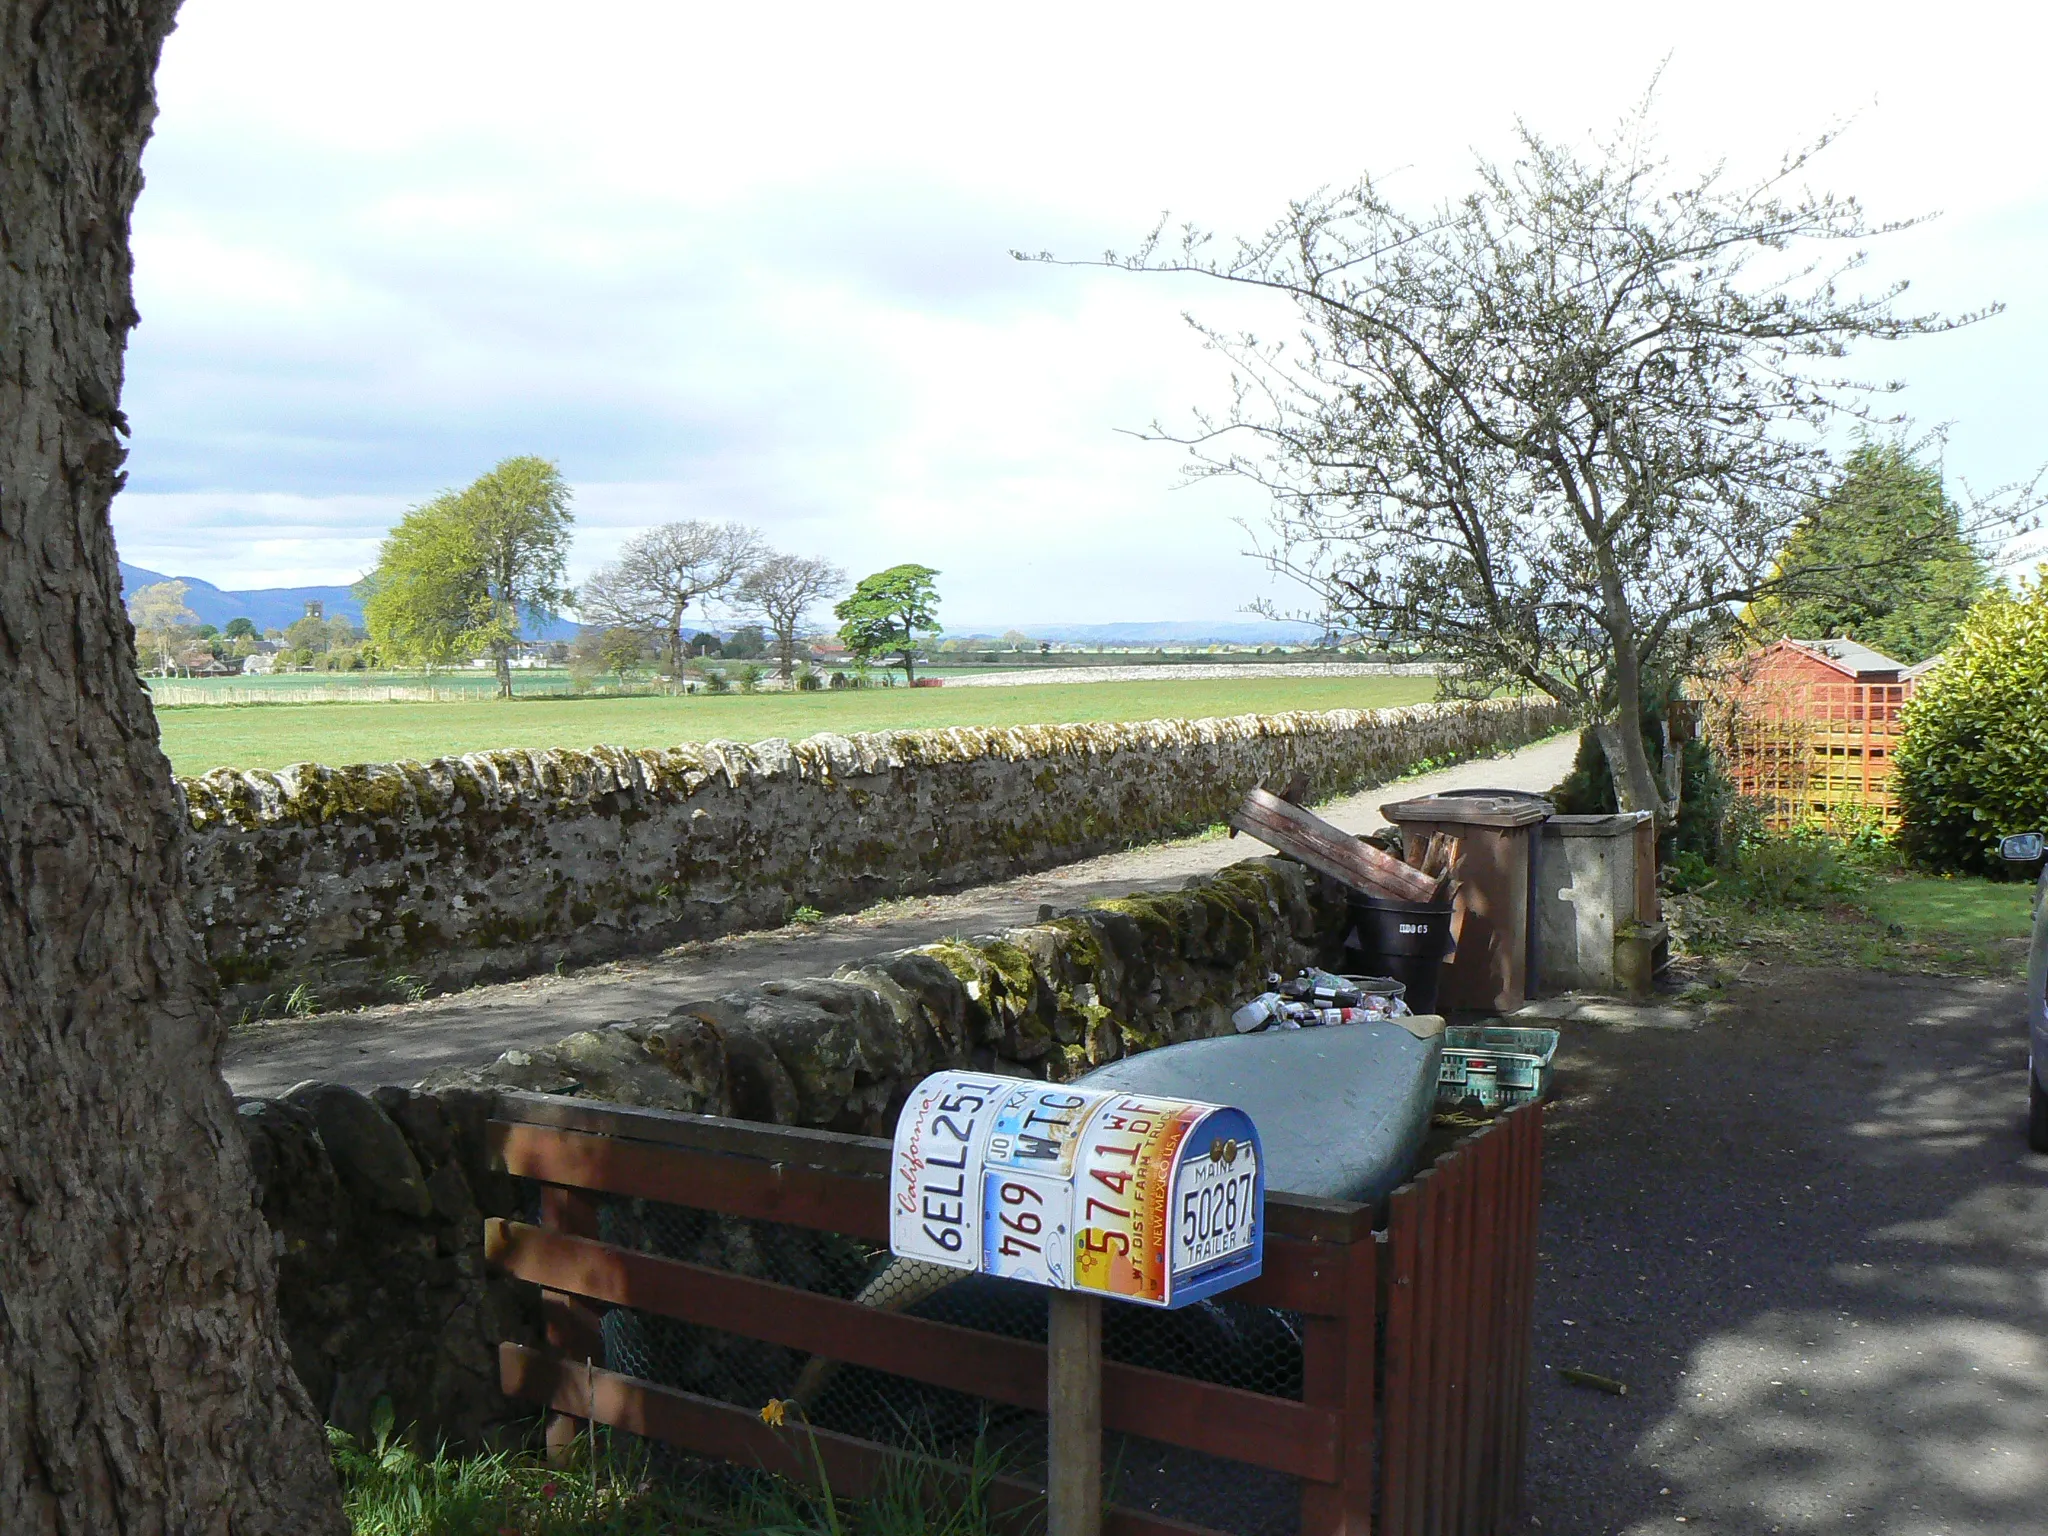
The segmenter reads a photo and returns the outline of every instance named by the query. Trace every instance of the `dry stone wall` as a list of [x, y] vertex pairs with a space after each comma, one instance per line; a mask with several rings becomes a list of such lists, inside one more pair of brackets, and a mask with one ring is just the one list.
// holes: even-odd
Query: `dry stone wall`
[[887, 897], [974, 885], [1218, 823], [1252, 785], [1305, 772], [1319, 795], [1390, 779], [1420, 761], [1453, 761], [1533, 740], [1565, 725], [1563, 708], [1544, 698], [1184, 721], [905, 732], [643, 750], [505, 752], [343, 768], [302, 765], [276, 773], [220, 770], [182, 782], [190, 805], [194, 916], [231, 1007], [274, 1006], [302, 984], [328, 1006], [507, 978], [784, 921], [796, 906], [845, 911]]
[[1344, 905], [1299, 864], [1264, 857], [1189, 881], [1183, 890], [1091, 904], [1031, 927], [878, 956], [827, 978], [771, 983], [569, 1036], [549, 1049], [508, 1052], [488, 1067], [364, 1093], [317, 1082], [238, 1106], [279, 1259], [280, 1306], [295, 1365], [328, 1420], [361, 1435], [381, 1397], [423, 1444], [496, 1445], [521, 1436], [526, 1410], [498, 1393], [494, 1361], [497, 1341], [535, 1342], [539, 1333], [538, 1292], [491, 1275], [482, 1258], [484, 1215], [530, 1215], [531, 1193], [488, 1167], [484, 1136], [492, 1095], [501, 1088], [567, 1094], [619, 1103], [885, 1136], [910, 1088], [929, 1071], [957, 1065], [1062, 1081], [1119, 1056], [1229, 1030], [1229, 1010], [1262, 988], [1265, 976], [1315, 959], [1337, 936]]

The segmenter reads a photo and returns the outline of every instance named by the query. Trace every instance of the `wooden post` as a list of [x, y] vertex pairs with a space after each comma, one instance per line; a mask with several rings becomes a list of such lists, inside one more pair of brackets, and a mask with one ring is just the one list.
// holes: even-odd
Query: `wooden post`
[[[579, 1297], [546, 1289], [540, 1294], [547, 1342], [566, 1359], [581, 1364], [603, 1360], [598, 1313]], [[541, 1190], [541, 1225], [546, 1228], [592, 1239], [599, 1237], [598, 1204], [587, 1192], [550, 1185]], [[557, 1412], [548, 1414], [544, 1433], [548, 1462], [565, 1466], [573, 1455], [576, 1439], [585, 1431], [585, 1420]]]
[[1102, 1522], [1102, 1304], [1100, 1296], [1056, 1289], [1049, 1294], [1048, 1408], [1049, 1412], [1048, 1536], [1099, 1536]]

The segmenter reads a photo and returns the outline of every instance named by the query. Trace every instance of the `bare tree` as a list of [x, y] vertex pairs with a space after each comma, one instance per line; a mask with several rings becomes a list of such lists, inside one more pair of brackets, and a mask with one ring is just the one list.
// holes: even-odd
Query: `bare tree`
[[115, 1532], [343, 1532], [344, 1525], [316, 1414], [291, 1368], [277, 1315], [273, 1255], [219, 1059], [224, 1039], [204, 958], [186, 914], [186, 809], [160, 748], [123, 609], [108, 506], [122, 478], [122, 360], [133, 309], [129, 229], [153, 113], [153, 69], [177, 10], [172, 0], [0, 0], [0, 454], [0, 981], [0, 1530], [74, 1536]]
[[762, 560], [744, 579], [737, 592], [740, 601], [766, 623], [775, 637], [780, 675], [786, 682], [793, 677], [796, 646], [806, 614], [817, 604], [842, 592], [847, 585], [844, 571], [825, 560], [773, 553]]
[[1852, 378], [1839, 363], [1854, 342], [1947, 330], [1993, 311], [1950, 318], [1897, 312], [1903, 284], [1862, 296], [1842, 291], [1866, 240], [1907, 226], [1871, 223], [1854, 201], [1799, 188], [1820, 141], [1756, 184], [1732, 185], [1719, 167], [1688, 181], [1645, 149], [1648, 104], [1585, 158], [1525, 130], [1513, 165], [1478, 164], [1476, 190], [1419, 218], [1396, 209], [1370, 180], [1297, 203], [1262, 236], [1215, 256], [1194, 228], [1165, 253], [1158, 234], [1134, 255], [1093, 264], [1204, 276], [1286, 297], [1302, 321], [1293, 343], [1196, 326], [1235, 366], [1233, 409], [1189, 434], [1154, 433], [1192, 448], [1195, 473], [1247, 476], [1273, 495], [1272, 536], [1255, 551], [1316, 594], [1321, 617], [1392, 646], [1415, 646], [1453, 659], [1453, 686], [1533, 685], [1573, 705], [1600, 735], [1623, 807], [1670, 813], [1636, 725], [1647, 680], [1673, 677], [1722, 632], [1734, 608], [1772, 590], [1773, 559], [1833, 475], [1822, 434], [1841, 417], [1876, 420], [1875, 397], [1900, 386]]
[[625, 627], [645, 633], [661, 647], [670, 676], [680, 675], [684, 657], [683, 618], [692, 606], [713, 602], [731, 592], [767, 551], [758, 535], [741, 524], [686, 520], [652, 528], [627, 540], [616, 560], [598, 570], [578, 589], [579, 610], [585, 622], [604, 628]]

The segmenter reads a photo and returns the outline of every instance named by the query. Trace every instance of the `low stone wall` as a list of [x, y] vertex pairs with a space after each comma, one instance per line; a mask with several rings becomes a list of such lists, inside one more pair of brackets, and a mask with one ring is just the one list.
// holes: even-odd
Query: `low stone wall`
[[846, 911], [888, 897], [979, 884], [1221, 822], [1251, 786], [1304, 772], [1319, 796], [1393, 778], [1420, 761], [1450, 762], [1534, 740], [1567, 724], [1563, 708], [1544, 698], [1187, 721], [928, 731], [641, 750], [511, 752], [336, 769], [304, 764], [281, 773], [218, 771], [183, 781], [193, 821], [190, 855], [195, 920], [232, 1008], [275, 1006], [302, 984], [324, 1005], [377, 1000], [527, 974], [784, 921], [797, 906]]
[[518, 1433], [525, 1410], [497, 1393], [494, 1346], [501, 1338], [530, 1342], [539, 1336], [538, 1293], [489, 1275], [480, 1248], [483, 1216], [525, 1214], [526, 1193], [486, 1167], [484, 1132], [492, 1090], [512, 1088], [885, 1136], [911, 1086], [931, 1070], [959, 1065], [1060, 1081], [1125, 1054], [1228, 1031], [1231, 1008], [1263, 988], [1266, 974], [1303, 965], [1335, 938], [1343, 910], [1300, 865], [1259, 858], [1192, 881], [1181, 891], [1092, 904], [1031, 927], [880, 956], [824, 979], [775, 982], [573, 1035], [544, 1050], [508, 1052], [488, 1067], [365, 1095], [339, 1085], [305, 1084], [279, 1099], [242, 1102], [263, 1209], [279, 1241], [281, 1308], [296, 1367], [330, 1422], [360, 1434], [381, 1396], [426, 1444], [492, 1445]]

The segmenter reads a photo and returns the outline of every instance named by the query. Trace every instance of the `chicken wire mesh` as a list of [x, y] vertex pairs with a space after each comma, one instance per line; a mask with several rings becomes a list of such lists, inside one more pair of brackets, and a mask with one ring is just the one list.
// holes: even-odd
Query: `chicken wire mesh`
[[[1046, 1416], [870, 1368], [834, 1363], [777, 1345], [628, 1308], [611, 1308], [602, 1318], [603, 1365], [610, 1370], [755, 1410], [775, 1399], [795, 1399], [812, 1425], [959, 1462], [990, 1454], [1013, 1476], [1042, 1477], [1046, 1454]], [[1039, 1288], [892, 1258], [886, 1249], [841, 1235], [634, 1198], [605, 1198], [598, 1203], [599, 1237], [607, 1243], [1000, 1336], [1043, 1343], [1047, 1335], [1047, 1293]], [[1221, 1299], [1169, 1312], [1121, 1304], [1104, 1308], [1104, 1359], [1298, 1402], [1302, 1389], [1301, 1321], [1295, 1313]], [[1106, 1440], [1104, 1466], [1115, 1502], [1242, 1536], [1288, 1536], [1298, 1528], [1299, 1483], [1284, 1474], [1123, 1434]]]

